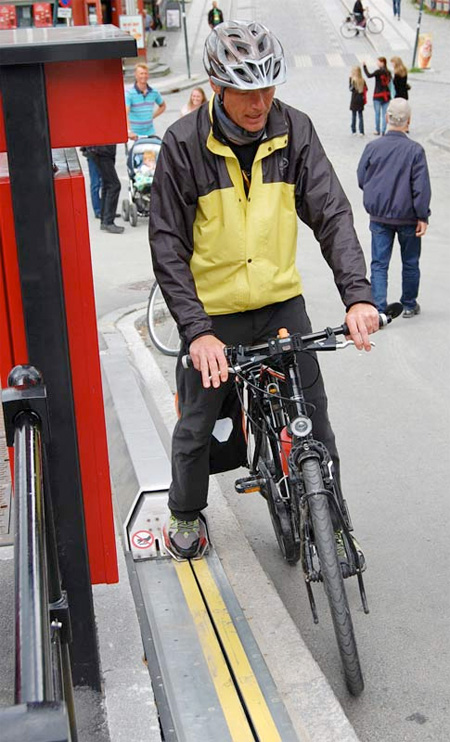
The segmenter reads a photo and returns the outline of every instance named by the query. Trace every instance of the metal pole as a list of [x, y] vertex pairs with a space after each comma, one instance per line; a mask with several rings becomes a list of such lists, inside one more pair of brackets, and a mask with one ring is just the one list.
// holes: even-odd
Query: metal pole
[[16, 422], [15, 445], [15, 524], [16, 640], [16, 684], [15, 693], [16, 703], [22, 703], [54, 700], [52, 687], [47, 575], [45, 544], [45, 530], [40, 432], [37, 419], [33, 414], [24, 412], [19, 415]]
[[187, 67], [188, 77], [190, 80], [191, 76], [190, 63], [189, 52], [187, 31], [186, 18], [185, 4], [185, 0], [180, 0], [181, 6], [182, 23], [183, 27], [185, 46]]
[[418, 46], [419, 35], [420, 31], [421, 21], [423, 10], [424, 0], [421, 0], [419, 11], [417, 24], [416, 31], [415, 43], [413, 53], [412, 63], [411, 67], [414, 68], [415, 66], [416, 55]]

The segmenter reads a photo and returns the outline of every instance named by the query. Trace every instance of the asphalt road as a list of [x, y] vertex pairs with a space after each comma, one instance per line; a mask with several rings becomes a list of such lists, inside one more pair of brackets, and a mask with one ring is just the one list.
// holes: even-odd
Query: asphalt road
[[[429, 143], [432, 132], [450, 122], [449, 53], [443, 43], [449, 23], [425, 16], [422, 29], [434, 32], [434, 74], [411, 76], [413, 117], [411, 135], [425, 146], [432, 178], [433, 200], [429, 232], [423, 242], [421, 293], [422, 315], [408, 321], [401, 318], [376, 337], [376, 346], [369, 355], [352, 350], [324, 356], [322, 363], [330, 404], [330, 413], [341, 453], [344, 491], [351, 510], [357, 536], [365, 551], [368, 564], [365, 580], [371, 611], [369, 616], [363, 615], [356, 586], [347, 582], [366, 685], [364, 696], [354, 701], [344, 690], [332, 629], [320, 591], [316, 590], [321, 622], [317, 628], [312, 622], [300, 569], [283, 564], [264, 503], [253, 495], [237, 497], [233, 490], [234, 474], [220, 475], [222, 489], [242, 523], [249, 541], [334, 689], [363, 742], [440, 741], [450, 739], [449, 693], [450, 681], [450, 595], [447, 586], [450, 564], [448, 553], [449, 513], [447, 488], [449, 479], [449, 349], [447, 339], [449, 255], [448, 250], [448, 179], [450, 153]], [[365, 109], [366, 139], [350, 137], [348, 70], [359, 59], [374, 60], [378, 53], [403, 55], [409, 65], [412, 52], [410, 41], [418, 12], [403, 0], [403, 21], [397, 28], [389, 16], [390, 4], [376, 0], [370, 6], [386, 15], [386, 32], [376, 40], [376, 49], [365, 39], [346, 41], [338, 34], [344, 6], [340, 0], [277, 1], [276, 10], [273, 3], [231, 4], [234, 17], [259, 17], [275, 30], [283, 41], [289, 60], [289, 81], [278, 91], [279, 97], [309, 113], [354, 208], [355, 224], [367, 257], [371, 254], [368, 223], [355, 175], [358, 160], [373, 128], [371, 105]], [[92, 241], [98, 315], [145, 300], [152, 280], [145, 223], [117, 237], [98, 232], [98, 222], [92, 221]], [[317, 329], [342, 322], [344, 312], [330, 272], [310, 231], [300, 228], [298, 259], [313, 326]], [[157, 121], [159, 134], [175, 118], [188, 95], [188, 91], [167, 97], [168, 111]], [[395, 254], [390, 271], [390, 300], [398, 300], [400, 293], [400, 263]], [[168, 376], [172, 377], [173, 361], [155, 354]], [[118, 166], [125, 185], [124, 159], [121, 152]]]

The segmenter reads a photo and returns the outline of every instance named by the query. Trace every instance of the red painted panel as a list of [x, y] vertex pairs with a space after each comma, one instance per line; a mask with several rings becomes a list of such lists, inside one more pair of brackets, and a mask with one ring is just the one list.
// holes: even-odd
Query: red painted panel
[[[108, 59], [53, 63], [46, 64], [45, 69], [47, 88], [47, 104], [52, 148], [61, 148], [93, 144], [113, 144], [127, 141], [127, 129], [122, 68], [121, 59]], [[0, 96], [0, 152], [6, 152], [3, 116]]]
[[56, 175], [55, 187], [68, 334], [82, 485], [91, 577], [92, 583], [110, 583], [118, 581], [114, 528], [109, 467], [98, 344], [97, 327], [84, 179], [81, 173], [73, 175]]

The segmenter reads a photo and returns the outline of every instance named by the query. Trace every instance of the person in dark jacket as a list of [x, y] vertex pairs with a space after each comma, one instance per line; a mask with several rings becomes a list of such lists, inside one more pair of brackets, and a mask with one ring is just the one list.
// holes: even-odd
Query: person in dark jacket
[[213, 0], [212, 7], [208, 14], [208, 23], [211, 29], [223, 22], [224, 18], [223, 19], [223, 14], [221, 10], [218, 6], [217, 0]]
[[407, 69], [399, 56], [394, 56], [391, 60], [393, 67], [393, 72], [394, 74], [393, 81], [395, 92], [395, 98], [403, 98], [408, 100], [408, 93], [409, 89]]
[[356, 24], [363, 28], [366, 24], [364, 13], [364, 8], [361, 0], [356, 0], [353, 7], [353, 14], [355, 18]]
[[[365, 274], [364, 256], [354, 229], [351, 208], [308, 116], [274, 98], [276, 85], [285, 82], [286, 70], [283, 48], [277, 38], [259, 22], [227, 21], [216, 27], [206, 40], [204, 62], [215, 94], [209, 103], [170, 125], [164, 137], [152, 186], [149, 233], [155, 276], [180, 331], [183, 355], [189, 351], [194, 367], [184, 370], [179, 357], [176, 374], [181, 416], [175, 428], [172, 445], [172, 482], [169, 494], [170, 521], [163, 534], [167, 550], [185, 559], [198, 555], [202, 538], [198, 515], [207, 505], [211, 434], [223, 404], [232, 389], [223, 349], [226, 344], [262, 342], [285, 326], [292, 332], [307, 332], [310, 326], [296, 264], [298, 217], [312, 228], [331, 270], [345, 306], [349, 334], [359, 349], [370, 350], [369, 334], [377, 330], [379, 321]], [[334, 436], [328, 419], [326, 394], [315, 361], [298, 354], [308, 403], [314, 405], [313, 432], [329, 448], [338, 475], [339, 462]], [[342, 532], [337, 531], [337, 544], [342, 543]], [[339, 558], [346, 561], [345, 549]]]
[[102, 183], [101, 214], [101, 229], [112, 234], [122, 234], [125, 228], [114, 223], [121, 186], [115, 167], [116, 149], [116, 145], [105, 145], [103, 146], [94, 146], [86, 147], [88, 158], [92, 158], [101, 177]]
[[349, 88], [351, 93], [350, 110], [352, 112], [351, 127], [352, 134], [356, 136], [356, 122], [358, 117], [359, 129], [360, 136], [364, 136], [364, 124], [363, 113], [367, 97], [367, 86], [362, 76], [361, 68], [357, 66], [352, 68], [349, 83]]
[[375, 135], [385, 134], [386, 128], [386, 115], [387, 109], [391, 96], [390, 90], [391, 74], [387, 68], [387, 62], [385, 57], [378, 57], [377, 63], [378, 67], [374, 72], [370, 73], [365, 63], [363, 65], [365, 75], [369, 78], [375, 77], [375, 86], [373, 96], [373, 101], [375, 116]]
[[374, 301], [379, 311], [385, 311], [387, 303], [388, 270], [396, 234], [400, 244], [402, 264], [402, 294], [400, 300], [404, 308], [403, 317], [410, 318], [420, 313], [420, 307], [417, 301], [420, 278], [419, 262], [421, 250], [421, 239], [426, 233], [430, 209], [431, 189], [426, 157], [422, 146], [410, 139], [407, 135], [411, 114], [409, 103], [400, 97], [390, 102], [387, 113], [388, 129], [385, 138], [369, 143], [365, 148], [357, 170], [359, 188], [363, 189], [365, 210], [369, 213], [372, 238], [371, 282]]

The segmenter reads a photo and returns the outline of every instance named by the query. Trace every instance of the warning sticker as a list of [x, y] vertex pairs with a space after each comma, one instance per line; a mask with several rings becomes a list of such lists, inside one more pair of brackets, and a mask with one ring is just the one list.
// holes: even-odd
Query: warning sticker
[[142, 549], [146, 549], [150, 548], [153, 544], [155, 539], [153, 534], [147, 530], [139, 530], [133, 534], [131, 540], [132, 544], [135, 548]]

